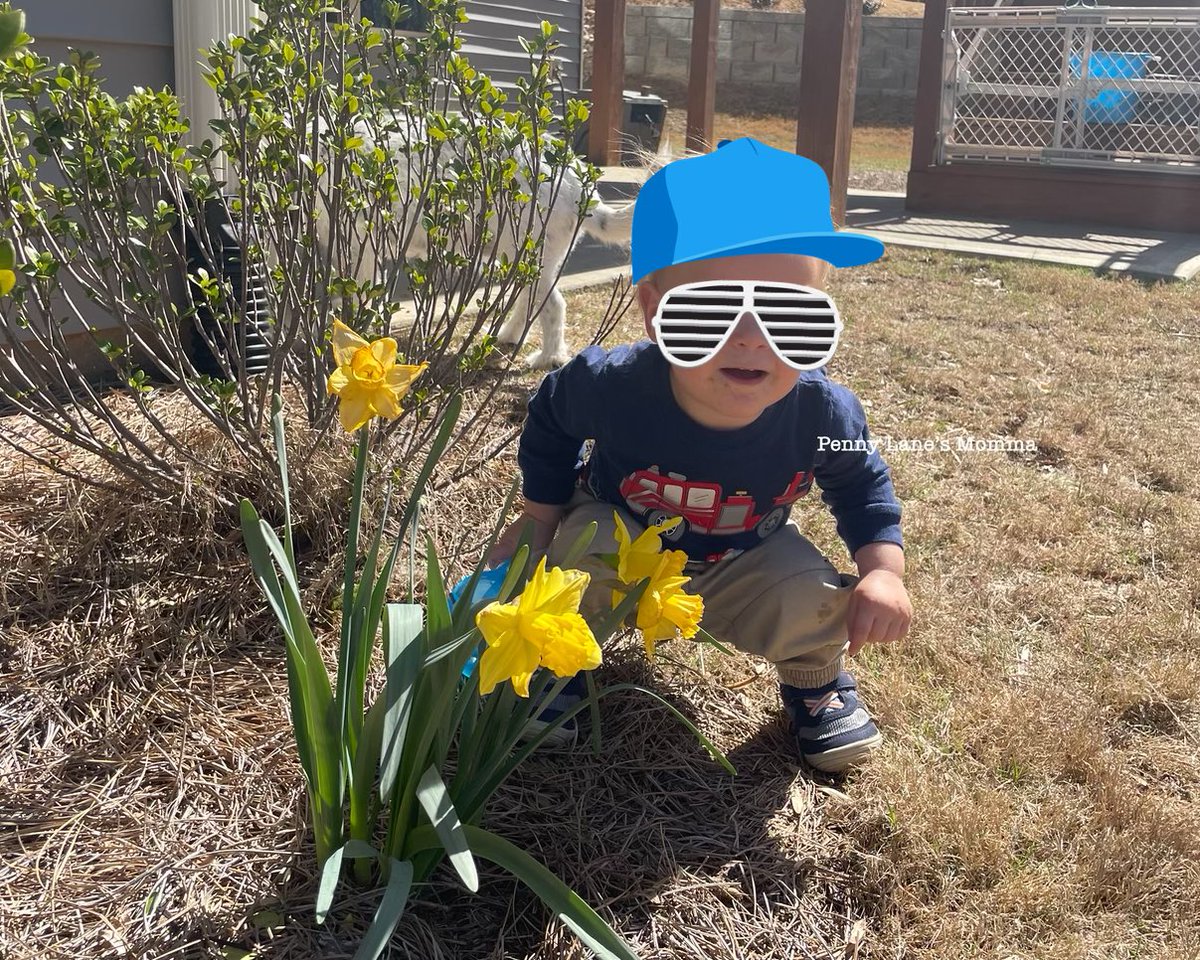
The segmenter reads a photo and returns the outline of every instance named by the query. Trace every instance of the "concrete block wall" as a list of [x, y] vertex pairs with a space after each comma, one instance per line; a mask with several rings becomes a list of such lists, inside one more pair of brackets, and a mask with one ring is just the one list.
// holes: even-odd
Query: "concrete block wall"
[[[803, 14], [725, 8], [720, 13], [717, 47], [717, 80], [770, 87], [777, 93], [790, 87], [798, 91], [804, 22]], [[893, 116], [898, 121], [909, 121], [916, 92], [922, 21], [918, 18], [864, 16], [863, 35], [858, 68], [856, 109]], [[687, 80], [692, 22], [690, 7], [628, 5], [626, 11], [625, 68], [629, 87], [637, 80], [658, 78]]]

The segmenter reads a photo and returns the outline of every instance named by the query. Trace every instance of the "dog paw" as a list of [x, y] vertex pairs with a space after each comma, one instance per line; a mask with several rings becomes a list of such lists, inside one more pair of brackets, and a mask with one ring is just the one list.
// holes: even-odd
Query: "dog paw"
[[562, 349], [555, 351], [548, 351], [543, 349], [535, 352], [528, 358], [528, 365], [534, 370], [553, 370], [566, 364], [571, 358], [569, 351]]

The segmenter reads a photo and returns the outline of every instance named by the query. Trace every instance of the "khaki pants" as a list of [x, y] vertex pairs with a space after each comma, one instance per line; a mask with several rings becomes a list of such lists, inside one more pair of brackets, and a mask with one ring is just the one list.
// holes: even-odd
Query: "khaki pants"
[[[859, 577], [840, 573], [790, 521], [745, 553], [710, 565], [693, 576], [686, 590], [704, 597], [703, 627], [716, 638], [749, 653], [760, 655], [775, 665], [783, 684], [812, 688], [833, 680], [841, 670], [848, 643], [846, 616], [849, 597]], [[593, 583], [584, 598], [584, 613], [611, 608], [609, 591], [596, 582], [613, 576], [613, 570], [590, 554], [617, 551], [612, 513], [616, 510], [634, 538], [646, 527], [625, 509], [597, 501], [581, 489], [576, 491], [548, 553], [548, 562], [558, 564], [587, 524], [595, 519], [599, 527], [588, 553], [575, 566], [592, 574]]]

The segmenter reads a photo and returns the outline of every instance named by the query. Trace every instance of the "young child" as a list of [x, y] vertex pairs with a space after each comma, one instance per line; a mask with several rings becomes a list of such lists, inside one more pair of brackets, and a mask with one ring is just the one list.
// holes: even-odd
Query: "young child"
[[[720, 143], [713, 153], [673, 161], [653, 175], [640, 189], [633, 220], [633, 275], [648, 340], [609, 349], [592, 346], [546, 377], [531, 400], [517, 458], [523, 472], [524, 514], [503, 534], [490, 560], [507, 558], [526, 523], [535, 524], [533, 546], [555, 563], [592, 519], [600, 526], [591, 551], [615, 551], [614, 508], [634, 538], [649, 524], [679, 515], [684, 520], [664, 537], [666, 547], [687, 551], [691, 591], [704, 597], [703, 627], [720, 640], [774, 662], [799, 755], [814, 768], [835, 773], [861, 761], [883, 741], [843, 662], [867, 643], [892, 643], [907, 633], [912, 610], [905, 586], [899, 505], [884, 461], [872, 446], [862, 406], [851, 390], [830, 380], [822, 365], [834, 351], [841, 324], [831, 299], [821, 293], [832, 267], [863, 264], [881, 257], [884, 247], [872, 238], [833, 229], [827, 177], [814, 162], [745, 137]], [[787, 517], [815, 481], [857, 566], [858, 575], [841, 574]], [[610, 591], [599, 585], [612, 571], [591, 558], [577, 565], [593, 574], [584, 609], [607, 608]], [[553, 706], [558, 713], [583, 693], [575, 681]], [[582, 444], [594, 442], [586, 465], [578, 463]]]

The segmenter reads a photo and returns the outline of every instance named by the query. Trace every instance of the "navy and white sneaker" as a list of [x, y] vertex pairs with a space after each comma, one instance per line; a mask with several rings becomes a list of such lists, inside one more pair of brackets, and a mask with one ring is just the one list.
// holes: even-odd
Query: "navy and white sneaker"
[[801, 688], [780, 684], [781, 696], [800, 755], [809, 765], [822, 772], [839, 773], [862, 761], [882, 743], [883, 737], [856, 695], [857, 685], [851, 674], [843, 670], [834, 681], [816, 688]]
[[[520, 741], [527, 741], [536, 736], [568, 710], [582, 702], [587, 697], [587, 686], [586, 677], [582, 672], [570, 679], [550, 704], [535, 718], [530, 719], [520, 735]], [[577, 741], [578, 731], [577, 714], [553, 730], [542, 744], [562, 748], [573, 747]]]

